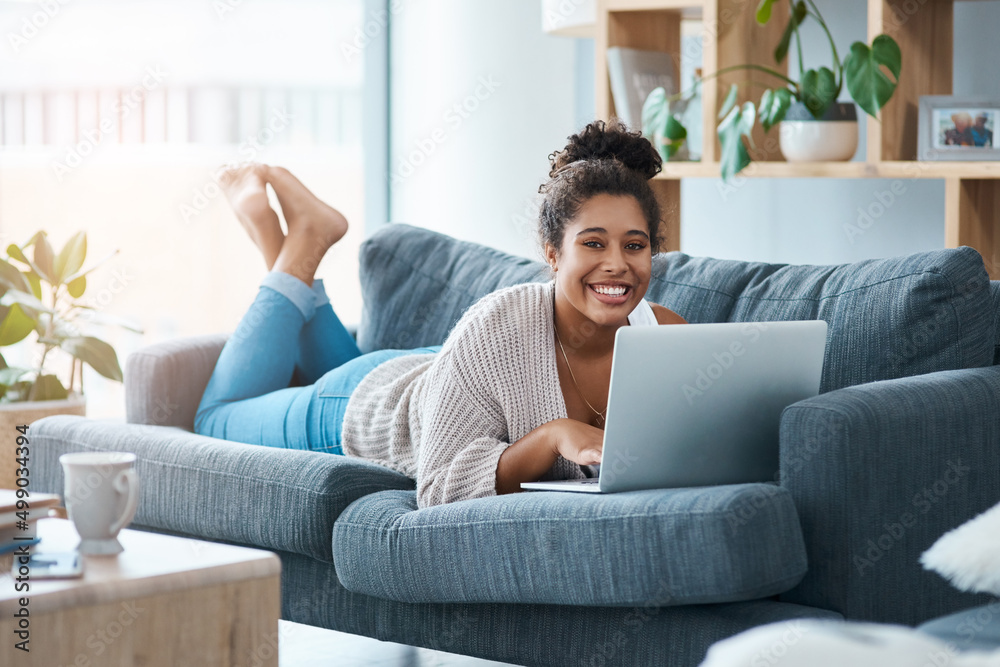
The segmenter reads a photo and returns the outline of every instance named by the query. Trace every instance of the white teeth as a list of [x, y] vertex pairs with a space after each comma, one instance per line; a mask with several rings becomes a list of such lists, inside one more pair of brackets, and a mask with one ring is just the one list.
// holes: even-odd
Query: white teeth
[[626, 291], [626, 287], [609, 287], [596, 285], [592, 285], [593, 289], [599, 293], [612, 296], [622, 296]]

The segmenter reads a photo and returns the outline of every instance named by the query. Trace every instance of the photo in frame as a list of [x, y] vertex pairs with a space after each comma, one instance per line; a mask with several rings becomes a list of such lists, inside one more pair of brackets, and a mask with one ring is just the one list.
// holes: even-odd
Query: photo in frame
[[1000, 98], [960, 96], [929, 95], [920, 97], [919, 112], [918, 160], [937, 161], [981, 161], [1000, 160], [1000, 136], [996, 135], [1000, 127]]

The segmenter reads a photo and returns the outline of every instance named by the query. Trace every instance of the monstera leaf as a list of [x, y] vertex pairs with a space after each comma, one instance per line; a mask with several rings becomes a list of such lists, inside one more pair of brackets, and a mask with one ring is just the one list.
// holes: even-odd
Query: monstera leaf
[[732, 84], [726, 98], [725, 98], [718, 114], [718, 118], [721, 119], [725, 118], [736, 104], [738, 92], [738, 84]]
[[750, 164], [751, 160], [748, 152], [742, 140], [743, 135], [749, 137], [755, 122], [755, 110], [753, 102], [747, 102], [740, 106], [733, 106], [718, 128], [718, 136], [721, 144], [720, 167], [722, 179], [727, 180]]
[[807, 70], [803, 75], [801, 83], [801, 100], [814, 117], [820, 118], [835, 100], [839, 92], [835, 75], [829, 68], [821, 67], [820, 68]]
[[[864, 111], [873, 117], [877, 117], [878, 111], [888, 102], [895, 90], [900, 77], [902, 56], [898, 45], [889, 35], [881, 34], [873, 40], [871, 47], [859, 41], [852, 44], [850, 52], [844, 63], [845, 76], [848, 90], [853, 98]], [[893, 75], [892, 80], [882, 71], [883, 66]]]
[[774, 126], [784, 119], [788, 109], [791, 105], [792, 97], [791, 91], [785, 88], [781, 88], [776, 90], [767, 90], [763, 93], [760, 104], [758, 108], [758, 114], [765, 131], [769, 131]]
[[667, 159], [672, 158], [683, 146], [686, 140], [687, 134], [687, 130], [679, 120], [671, 113], [668, 117], [665, 131], [663, 137], [667, 141], [662, 141], [665, 148]]
[[687, 136], [687, 130], [671, 110], [670, 100], [664, 88], [658, 87], [651, 92], [645, 101], [642, 110], [642, 133], [654, 144], [664, 161], [674, 157], [684, 144]]
[[668, 95], [663, 87], [658, 87], [651, 91], [644, 102], [641, 114], [641, 119], [643, 134], [650, 138], [663, 131], [666, 124], [666, 119], [669, 114], [669, 108]]
[[757, 8], [756, 17], [757, 22], [761, 24], [766, 24], [769, 20], [771, 16], [773, 6], [776, 0], [761, 0]]
[[790, 45], [790, 41], [793, 34], [806, 17], [807, 13], [805, 2], [800, 1], [793, 6], [789, 21], [774, 53], [775, 61], [779, 64], [785, 59]]

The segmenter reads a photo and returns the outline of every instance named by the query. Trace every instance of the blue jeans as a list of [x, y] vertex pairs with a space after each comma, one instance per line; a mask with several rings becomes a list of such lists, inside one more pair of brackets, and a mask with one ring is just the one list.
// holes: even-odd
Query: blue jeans
[[314, 280], [312, 288], [290, 274], [272, 271], [263, 279], [257, 296], [222, 350], [195, 416], [195, 431], [200, 434], [243, 443], [342, 454], [341, 431], [345, 409], [350, 395], [364, 376], [377, 365], [391, 358], [409, 354], [438, 352], [441, 345], [405, 350], [381, 350], [363, 354], [334, 312], [325, 293], [321, 279]]

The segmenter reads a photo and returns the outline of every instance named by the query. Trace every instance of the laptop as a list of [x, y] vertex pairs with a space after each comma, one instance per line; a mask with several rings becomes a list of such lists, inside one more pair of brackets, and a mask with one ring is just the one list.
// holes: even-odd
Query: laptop
[[598, 478], [520, 483], [522, 489], [607, 493], [658, 488], [672, 488], [772, 481], [777, 480], [780, 415], [785, 406], [818, 394], [826, 346], [827, 322], [820, 320], [694, 324], [663, 326], [623, 326], [616, 331], [601, 461]]

